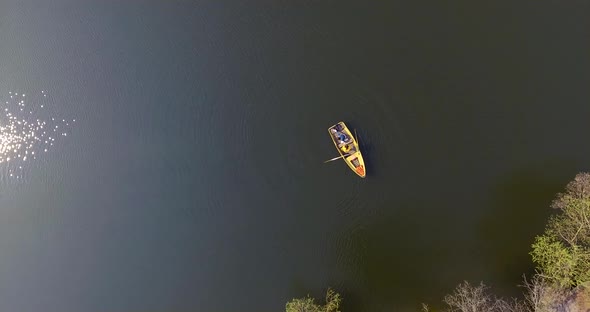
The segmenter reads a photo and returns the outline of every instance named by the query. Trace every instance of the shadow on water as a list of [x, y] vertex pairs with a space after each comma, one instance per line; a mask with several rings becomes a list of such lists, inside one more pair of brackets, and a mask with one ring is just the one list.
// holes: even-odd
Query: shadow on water
[[446, 267], [451, 267], [453, 256], [460, 252], [455, 244], [443, 233], [446, 223], [443, 215], [438, 213], [425, 218], [424, 214], [428, 207], [437, 203], [424, 201], [415, 203], [407, 203], [401, 213], [383, 214], [375, 217], [373, 221], [366, 226], [355, 229], [338, 246], [343, 253], [339, 265], [358, 279], [346, 285], [356, 285], [345, 290], [358, 296], [345, 300], [346, 309], [352, 311], [362, 311], [358, 307], [364, 307], [368, 311], [411, 311], [419, 309], [420, 302], [435, 298], [445, 290], [440, 282]]
[[444, 295], [450, 293], [455, 286], [463, 280], [474, 282], [482, 281], [493, 287], [493, 292], [503, 296], [519, 296], [522, 273], [532, 273], [533, 265], [528, 254], [534, 237], [542, 232], [551, 210], [549, 206], [552, 199], [576, 173], [563, 162], [553, 162], [538, 165], [490, 180], [488, 184], [493, 188], [485, 192], [492, 198], [484, 196], [476, 201], [474, 206], [453, 210], [450, 203], [441, 203], [435, 195], [429, 198], [406, 200], [398, 204], [395, 211], [381, 213], [365, 224], [351, 229], [335, 243], [335, 248], [340, 251], [337, 266], [354, 279], [344, 283], [344, 292], [354, 295], [343, 302], [347, 311], [415, 311], [420, 309], [422, 301], [436, 308], [441, 306]]
[[376, 163], [374, 157], [374, 148], [373, 144], [369, 143], [362, 143], [362, 140], [359, 147], [362, 153], [365, 164], [367, 178], [376, 177], [379, 170], [375, 167]]
[[[355, 136], [359, 145], [360, 150], [362, 154], [366, 169], [366, 177], [368, 178], [375, 177], [377, 171], [374, 166], [376, 162], [374, 160], [374, 145], [368, 140], [363, 139], [363, 131], [356, 128], [357, 122], [351, 122], [345, 121], [348, 127], [350, 127], [351, 131]], [[355, 134], [355, 129], [357, 130]]]
[[[566, 184], [575, 174], [575, 170], [569, 166], [567, 162], [552, 161], [540, 165], [515, 171], [500, 180], [493, 188], [491, 192], [490, 209], [485, 210], [489, 213], [482, 217], [479, 226], [479, 236], [484, 248], [484, 259], [486, 267], [493, 271], [492, 278], [489, 282], [499, 286], [518, 285], [522, 280], [522, 274], [534, 274], [534, 267], [529, 254], [535, 236], [542, 233], [549, 216], [553, 212], [549, 205], [558, 192], [562, 192]], [[515, 287], [510, 291], [507, 287], [499, 287], [498, 291], [508, 295], [515, 295], [520, 293]], [[563, 175], [564, 173], [574, 173], [570, 176]]]

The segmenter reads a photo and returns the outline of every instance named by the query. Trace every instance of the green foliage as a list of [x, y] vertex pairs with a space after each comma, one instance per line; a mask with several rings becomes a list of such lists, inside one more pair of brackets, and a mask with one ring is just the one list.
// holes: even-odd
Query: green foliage
[[577, 285], [582, 285], [587, 284], [590, 280], [590, 250], [587, 248], [577, 248], [575, 252], [577, 264], [575, 268], [575, 272], [573, 276], [574, 285], [579, 286]]
[[535, 262], [544, 276], [561, 287], [568, 287], [573, 286], [572, 280], [574, 269], [576, 264], [575, 257], [570, 250], [560, 242], [552, 235], [547, 234], [536, 237], [535, 242], [532, 246], [533, 250], [531, 254], [534, 264]]
[[590, 173], [580, 173], [566, 187], [566, 192], [559, 194], [551, 207], [561, 210], [559, 214], [551, 218], [543, 235], [536, 237], [531, 255], [536, 264], [540, 274], [559, 287], [570, 287], [579, 285], [590, 281]]
[[326, 301], [325, 305], [316, 304], [313, 298], [307, 297], [299, 299], [293, 299], [286, 304], [286, 312], [340, 312], [339, 309], [342, 300], [340, 295], [331, 289], [328, 289], [325, 300]]
[[329, 312], [341, 312], [338, 310], [339, 308], [342, 300], [340, 294], [337, 293], [331, 289], [328, 289], [325, 301], [326, 301], [326, 305], [324, 307], [324, 311]]
[[286, 312], [321, 312], [321, 306], [315, 303], [313, 298], [312, 298], [308, 297], [300, 299], [293, 299], [286, 304]]

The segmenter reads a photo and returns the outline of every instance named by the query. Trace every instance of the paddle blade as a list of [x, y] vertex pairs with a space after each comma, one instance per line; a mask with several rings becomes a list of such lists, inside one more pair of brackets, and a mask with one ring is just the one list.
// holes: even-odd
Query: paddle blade
[[343, 157], [342, 155], [325, 161], [323, 162], [326, 163], [339, 159]]

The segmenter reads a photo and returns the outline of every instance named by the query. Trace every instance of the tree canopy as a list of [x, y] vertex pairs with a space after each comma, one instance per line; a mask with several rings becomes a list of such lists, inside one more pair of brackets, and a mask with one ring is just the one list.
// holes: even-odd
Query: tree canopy
[[560, 210], [559, 214], [550, 218], [544, 234], [536, 237], [531, 254], [533, 261], [536, 265], [540, 275], [560, 287], [573, 287], [590, 281], [590, 173], [580, 173], [567, 185], [564, 193], [560, 193], [552, 204], [553, 208]]
[[317, 304], [314, 299], [308, 296], [304, 298], [298, 299], [293, 299], [286, 304], [286, 312], [340, 312], [339, 308], [342, 300], [340, 295], [331, 289], [328, 289], [325, 300], [325, 305]]

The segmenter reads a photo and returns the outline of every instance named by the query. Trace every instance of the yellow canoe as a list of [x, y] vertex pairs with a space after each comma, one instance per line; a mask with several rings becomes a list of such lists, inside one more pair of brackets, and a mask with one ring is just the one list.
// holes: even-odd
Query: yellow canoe
[[351, 132], [342, 121], [328, 128], [328, 131], [338, 151], [350, 169], [363, 179], [366, 175], [365, 164], [357, 141], [354, 137]]

